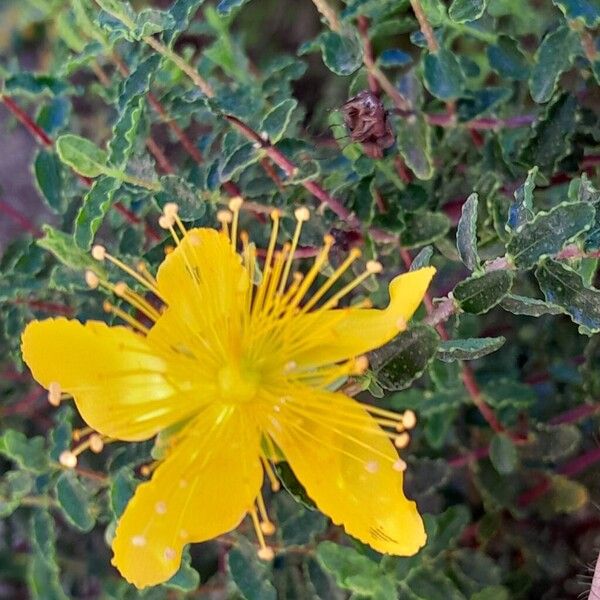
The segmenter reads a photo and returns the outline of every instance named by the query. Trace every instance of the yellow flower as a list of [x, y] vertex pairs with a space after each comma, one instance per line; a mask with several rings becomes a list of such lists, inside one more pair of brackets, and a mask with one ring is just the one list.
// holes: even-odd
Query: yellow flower
[[402, 494], [404, 464], [395, 447], [405, 447], [415, 414], [403, 415], [360, 403], [335, 390], [349, 376], [362, 373], [368, 365], [363, 354], [386, 343], [402, 331], [419, 304], [435, 271], [430, 267], [398, 276], [389, 284], [390, 305], [382, 310], [357, 305], [338, 309], [339, 301], [382, 266], [371, 260], [363, 273], [344, 286], [339, 281], [360, 253], [354, 250], [320, 287], [317, 282], [334, 241], [329, 235], [305, 275], [291, 271], [302, 227], [309, 215], [304, 207], [296, 211], [297, 225], [292, 241], [276, 249], [280, 214], [274, 210], [272, 232], [261, 274], [256, 250], [245, 233], [237, 234], [240, 198], [230, 204], [233, 213], [220, 213], [221, 231], [203, 228], [185, 231], [174, 205], [167, 205], [159, 223], [172, 232], [177, 247], [163, 261], [155, 279], [142, 264], [135, 272], [97, 245], [93, 257], [115, 263], [149, 291], [144, 297], [122, 282], [113, 285], [88, 271], [86, 278], [91, 287], [102, 286], [135, 307], [140, 319], [107, 302], [105, 309], [123, 318], [131, 327], [57, 318], [29, 323], [22, 337], [24, 359], [55, 405], [66, 394], [72, 395], [84, 420], [98, 435], [61, 459], [70, 467], [83, 447], [102, 448], [101, 438], [139, 442], [160, 434], [166, 452], [149, 481], [140, 484], [119, 522], [113, 544], [113, 563], [126, 579], [140, 588], [164, 582], [177, 571], [184, 545], [209, 539], [234, 529], [248, 513], [254, 524], [262, 558], [272, 558], [273, 552], [263, 539], [275, 529], [268, 518], [261, 492], [264, 472], [277, 490], [272, 463], [284, 456], [316, 505], [352, 535], [384, 554], [413, 555], [425, 542], [423, 523], [414, 503]]

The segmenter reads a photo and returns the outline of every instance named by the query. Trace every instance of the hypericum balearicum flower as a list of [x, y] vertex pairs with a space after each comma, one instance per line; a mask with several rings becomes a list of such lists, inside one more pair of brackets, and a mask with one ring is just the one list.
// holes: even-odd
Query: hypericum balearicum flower
[[319, 508], [346, 531], [384, 554], [412, 555], [425, 543], [425, 532], [414, 502], [407, 500], [402, 491], [405, 464], [396, 451], [408, 444], [407, 429], [414, 425], [414, 413], [399, 414], [355, 401], [334, 389], [349, 376], [361, 373], [368, 367], [364, 353], [381, 346], [401, 332], [420, 303], [435, 269], [426, 268], [401, 275], [389, 283], [390, 303], [383, 311], [358, 305], [338, 309], [339, 301], [382, 266], [371, 260], [362, 274], [343, 286], [339, 281], [361, 253], [355, 250], [321, 285], [316, 284], [334, 241], [329, 235], [305, 275], [291, 271], [303, 222], [310, 217], [306, 208], [296, 210], [297, 226], [292, 241], [277, 249], [280, 214], [274, 210], [272, 233], [260, 275], [255, 248], [241, 232], [241, 253], [237, 253], [239, 198], [230, 203], [231, 212], [219, 213], [223, 231], [202, 228], [185, 231], [174, 205], [167, 205], [159, 224], [171, 231], [177, 247], [165, 257], [155, 279], [142, 264], [135, 272], [101, 247], [93, 248], [94, 257], [120, 266], [164, 305], [160, 308], [122, 282], [113, 285], [89, 272], [88, 285], [105, 288], [131, 304], [146, 324], [108, 302], [105, 309], [125, 319], [130, 328], [61, 318], [29, 323], [23, 335], [23, 355], [36, 380], [49, 389], [54, 405], [69, 394], [96, 436], [60, 458], [64, 465], [73, 467], [82, 448], [101, 449], [103, 439], [143, 441], [163, 432], [165, 457], [153, 470], [151, 481], [140, 484], [119, 522], [113, 544], [113, 562], [127, 580], [140, 587], [161, 583], [177, 572], [184, 545], [213, 538], [236, 527], [248, 513], [255, 526], [262, 559], [274, 555], [263, 539], [275, 530], [266, 513], [261, 491], [264, 471], [274, 488], [279, 487], [271, 463], [284, 457]]

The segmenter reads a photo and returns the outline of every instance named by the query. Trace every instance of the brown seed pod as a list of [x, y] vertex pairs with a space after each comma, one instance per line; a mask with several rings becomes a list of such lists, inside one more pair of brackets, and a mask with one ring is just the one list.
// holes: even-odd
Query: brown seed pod
[[341, 108], [344, 118], [345, 125], [352, 140], [362, 144], [365, 154], [375, 159], [383, 158], [383, 151], [394, 144], [395, 138], [387, 117], [386, 111], [380, 99], [372, 91], [364, 90], [346, 102]]

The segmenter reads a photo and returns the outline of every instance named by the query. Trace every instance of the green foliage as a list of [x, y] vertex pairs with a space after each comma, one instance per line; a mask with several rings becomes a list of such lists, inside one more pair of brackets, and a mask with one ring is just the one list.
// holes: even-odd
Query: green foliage
[[[600, 421], [599, 155], [600, 5], [596, 0], [354, 0], [313, 2], [240, 0], [154, 2], [109, 0], [5, 0], [0, 6], [0, 104], [4, 105], [0, 247], [0, 563], [1, 595], [39, 599], [176, 600], [186, 598], [365, 600], [561, 600], [587, 591], [578, 581], [596, 559], [593, 526], [582, 536], [582, 524], [593, 523], [599, 501], [597, 432]], [[330, 384], [384, 410], [414, 411], [418, 420], [400, 454], [407, 464], [403, 488], [425, 516], [428, 543], [413, 557], [382, 556], [355, 540], [320, 512], [285, 460], [273, 465], [283, 490], [276, 494], [263, 490], [276, 531], [266, 539], [276, 552], [275, 561], [261, 561], [249, 519], [215, 540], [186, 547], [179, 571], [166, 584], [139, 593], [109, 565], [116, 525], [150, 465], [169, 453], [154, 441], [109, 443], [99, 455], [83, 451], [74, 471], [60, 465], [61, 453], [73, 448], [84, 424], [70, 398], [54, 410], [23, 364], [19, 337], [28, 321], [53, 317], [115, 321], [103, 313], [104, 287], [90, 291], [84, 279], [87, 270], [110, 282], [139, 283], [110, 263], [93, 260], [89, 249], [98, 242], [134, 268], [143, 262], [153, 274], [174, 242], [158, 225], [159, 212], [175, 201], [186, 227], [219, 227], [218, 214], [239, 193], [245, 200], [238, 226], [260, 250], [268, 241], [270, 211], [281, 210], [280, 241], [293, 236], [295, 208], [312, 209], [299, 241], [300, 256], [315, 256], [328, 233], [336, 242], [318, 277], [333, 274], [354, 246], [363, 254], [333, 288], [339, 290], [361, 274], [367, 259], [382, 263], [383, 274], [365, 279], [340, 305], [368, 300], [378, 309], [388, 305], [388, 282], [398, 273], [431, 265], [437, 269], [428, 298], [402, 333], [370, 354], [366, 373]], [[365, 88], [378, 90], [394, 140], [378, 153], [346, 129], [340, 106]], [[305, 274], [311, 263], [302, 257], [292, 268]], [[31, 134], [35, 149], [13, 146]]]

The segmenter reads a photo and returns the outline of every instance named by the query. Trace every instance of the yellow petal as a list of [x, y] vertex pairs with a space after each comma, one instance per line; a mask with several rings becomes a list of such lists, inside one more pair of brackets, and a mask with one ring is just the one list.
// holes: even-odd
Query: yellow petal
[[[240, 256], [235, 253], [227, 236], [213, 229], [199, 228], [188, 231], [175, 250], [166, 256], [157, 273], [158, 288], [169, 306], [169, 321], [171, 325], [176, 319], [179, 323], [178, 329], [192, 329], [195, 335], [201, 334], [205, 339], [215, 334], [224, 336], [227, 327], [237, 327], [245, 297], [250, 285], [246, 271], [242, 265]], [[159, 321], [155, 327], [163, 335], [169, 335], [169, 328]], [[181, 342], [181, 330], [177, 337], [177, 342]]]
[[294, 320], [294, 329], [307, 338], [314, 337], [315, 343], [305, 345], [302, 351], [292, 358], [299, 365], [316, 365], [333, 363], [363, 354], [383, 345], [406, 329], [406, 325], [420, 304], [432, 278], [435, 273], [435, 267], [427, 267], [400, 275], [392, 280], [389, 286], [390, 303], [386, 309], [336, 309], [310, 313]]
[[22, 336], [23, 356], [35, 379], [47, 389], [52, 382], [57, 382], [63, 391], [72, 395], [83, 418], [94, 429], [113, 438], [135, 441], [152, 437], [160, 430], [189, 416], [197, 407], [197, 396], [183, 389], [178, 383], [178, 366], [166, 358], [143, 337], [124, 327], [109, 327], [105, 323], [92, 321], [83, 324], [74, 320], [58, 318], [29, 323]]
[[259, 459], [260, 436], [252, 421], [238, 408], [210, 404], [184, 431], [181, 440], [155, 472], [151, 480], [139, 486], [119, 522], [113, 544], [113, 563], [127, 580], [140, 588], [165, 582], [178, 570], [184, 545], [211, 539], [236, 527], [254, 503], [262, 482], [262, 469]]
[[342, 525], [348, 533], [380, 552], [397, 555], [412, 555], [422, 547], [426, 540], [423, 523], [414, 502], [408, 500], [403, 493], [403, 477], [395, 448], [371, 417], [360, 404], [341, 394], [311, 391], [307, 389], [301, 396], [296, 389], [296, 395], [288, 396], [273, 414], [270, 433], [283, 452], [292, 469], [320, 510], [331, 518], [334, 523]]

